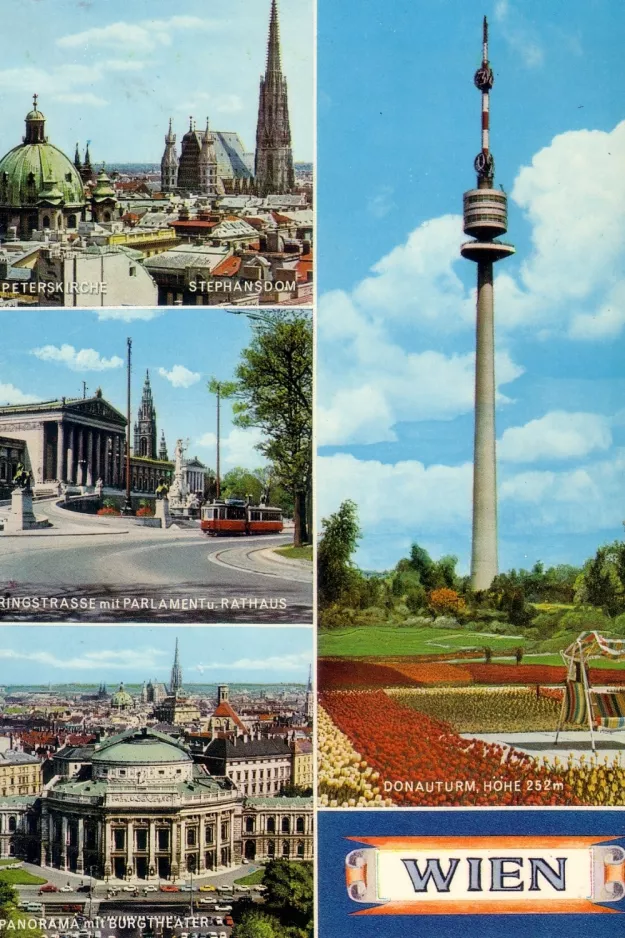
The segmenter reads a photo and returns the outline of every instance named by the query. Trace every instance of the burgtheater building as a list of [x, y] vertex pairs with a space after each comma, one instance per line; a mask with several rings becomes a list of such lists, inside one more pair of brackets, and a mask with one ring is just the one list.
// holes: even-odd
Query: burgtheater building
[[196, 765], [185, 745], [171, 737], [146, 727], [129, 731], [80, 748], [67, 747], [54, 754], [54, 776], [39, 796], [0, 799], [0, 819], [6, 814], [7, 837], [0, 837], [2, 856], [23, 856], [46, 867], [92, 875], [99, 879], [151, 881], [183, 878], [191, 872], [198, 876], [240, 865], [242, 857], [259, 861], [274, 858], [311, 859], [313, 846], [311, 799], [294, 798], [246, 799], [228, 777], [211, 777], [203, 766]]

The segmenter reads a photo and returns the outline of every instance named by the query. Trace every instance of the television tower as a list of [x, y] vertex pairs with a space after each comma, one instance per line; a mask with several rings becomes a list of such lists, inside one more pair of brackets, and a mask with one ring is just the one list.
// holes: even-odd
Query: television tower
[[475, 374], [475, 410], [471, 587], [476, 591], [488, 589], [498, 572], [495, 404], [493, 263], [512, 255], [516, 249], [511, 245], [494, 240], [507, 232], [507, 195], [502, 191], [494, 189], [495, 166], [489, 143], [489, 94], [494, 82], [494, 76], [488, 60], [488, 24], [485, 16], [483, 26], [482, 64], [475, 73], [474, 82], [482, 96], [481, 149], [474, 161], [478, 187], [463, 193], [464, 232], [476, 239], [461, 245], [461, 256], [477, 263], [476, 365]]

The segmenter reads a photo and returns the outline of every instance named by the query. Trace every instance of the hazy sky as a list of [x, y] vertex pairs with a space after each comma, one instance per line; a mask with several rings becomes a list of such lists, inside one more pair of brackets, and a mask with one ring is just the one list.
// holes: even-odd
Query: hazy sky
[[[188, 456], [196, 456], [213, 469], [215, 465], [216, 431], [216, 400], [205, 388], [211, 376], [221, 380], [232, 380], [241, 352], [253, 339], [253, 327], [245, 315], [233, 315], [217, 307], [200, 311], [180, 309], [131, 310], [67, 311], [29, 310], [27, 329], [23, 318], [4, 314], [0, 350], [0, 405], [82, 396], [82, 380], [86, 381], [90, 397], [99, 385], [106, 400], [126, 414], [126, 337], [133, 337], [132, 415], [135, 421], [147, 369], [149, 373], [157, 416], [158, 438], [164, 429], [170, 459], [177, 439], [189, 440]], [[262, 438], [258, 430], [233, 427], [231, 401], [221, 401], [222, 472], [239, 465], [253, 470], [265, 463], [255, 446]]]
[[306, 682], [312, 658], [312, 632], [310, 628], [213, 627], [81, 626], [20, 626], [0, 626], [0, 685], [79, 682], [136, 683], [155, 678], [167, 683], [173, 662], [176, 637], [179, 642], [179, 654], [184, 680], [187, 684], [228, 682], [255, 683]]
[[326, 514], [349, 496], [359, 504], [364, 534], [358, 558], [365, 567], [382, 569], [395, 563], [416, 539], [435, 555], [456, 553], [463, 571], [468, 570], [471, 513], [475, 291], [476, 266], [460, 258], [462, 193], [475, 185], [473, 160], [480, 147], [480, 97], [472, 77], [481, 59], [482, 13], [490, 18], [490, 60], [496, 76], [491, 102], [491, 145], [496, 161], [496, 184], [509, 192], [509, 239], [518, 253], [496, 267], [500, 568], [586, 559], [600, 544], [622, 536], [625, 513], [625, 281], [623, 270], [625, 239], [624, 4], [606, 0], [545, 3], [541, 0], [485, 0], [481, 5], [454, 0], [427, 3], [319, 0], [319, 168], [318, 216], [320, 304], [317, 437], [322, 445], [317, 477], [320, 514]]
[[[98, 0], [12, 0], [4, 12], [5, 40], [0, 75], [0, 99], [2, 110], [0, 149], [3, 153], [20, 143], [34, 91], [39, 94], [39, 105], [47, 119], [49, 140], [72, 157], [76, 142], [91, 141], [91, 161], [161, 161], [169, 118], [173, 118], [179, 144], [192, 114], [202, 128], [208, 115], [215, 130], [239, 132], [247, 151], [254, 151], [260, 75], [264, 72], [270, 8], [270, 0], [177, 0]], [[313, 0], [283, 0], [279, 5], [283, 70], [287, 77], [295, 160], [313, 160]]]

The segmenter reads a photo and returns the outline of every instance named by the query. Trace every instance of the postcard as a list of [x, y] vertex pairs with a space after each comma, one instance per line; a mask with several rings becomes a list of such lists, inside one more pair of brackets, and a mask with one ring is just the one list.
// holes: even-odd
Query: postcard
[[[320, 3], [319, 20], [334, 42], [320, 45], [319, 157], [332, 158], [333, 172], [319, 181], [324, 257], [318, 319], [317, 493], [320, 522], [318, 589], [319, 803], [327, 808], [624, 806], [625, 798], [625, 593], [623, 381], [622, 162], [625, 125], [618, 87], [623, 10], [616, 4], [558, 9], [508, 0], [483, 4], [392, 5], [384, 14], [374, 5]], [[362, 64], [375, 54], [375, 81], [363, 81]], [[354, 147], [355, 129], [365, 126], [368, 140]], [[601, 77], [583, 64], [602, 62]]]
[[[252, 929], [260, 922], [275, 928], [311, 928], [313, 833], [311, 725], [313, 698], [310, 682], [312, 637], [310, 629], [59, 626], [55, 629], [27, 625], [1, 627], [0, 772], [0, 808], [2, 839], [0, 916], [4, 933], [51, 935], [60, 933], [179, 934], [183, 928], [230, 935], [232, 927]], [[298, 902], [284, 902], [296, 890]]]
[[10, 622], [117, 621], [310, 623], [312, 614], [312, 552], [309, 521], [311, 512], [312, 327], [310, 310], [153, 310], [140, 312], [121, 308], [110, 311], [53, 311], [3, 312], [0, 379], [0, 618]]
[[213, 0], [184, 0], [174, 6], [167, 0], [107, 0], [106, 4], [68, 0], [16, 0], [4, 25], [11, 36], [0, 72], [3, 119], [0, 131], [0, 305], [27, 307], [205, 306], [238, 304], [246, 306], [310, 306], [313, 294], [314, 3], [310, 0], [237, 0], [225, 6]]

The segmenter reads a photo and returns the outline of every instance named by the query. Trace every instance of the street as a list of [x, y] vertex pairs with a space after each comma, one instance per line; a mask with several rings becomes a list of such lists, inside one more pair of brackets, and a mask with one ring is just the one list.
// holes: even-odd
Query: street
[[37, 517], [51, 517], [54, 527], [42, 533], [14, 537], [0, 536], [0, 619], [15, 621], [89, 621], [234, 622], [309, 623], [312, 619], [312, 571], [267, 559], [267, 548], [290, 543], [287, 536], [228, 537], [208, 538], [195, 527], [163, 530], [131, 525], [118, 518], [115, 526], [90, 516], [67, 512], [48, 502], [36, 504]]

